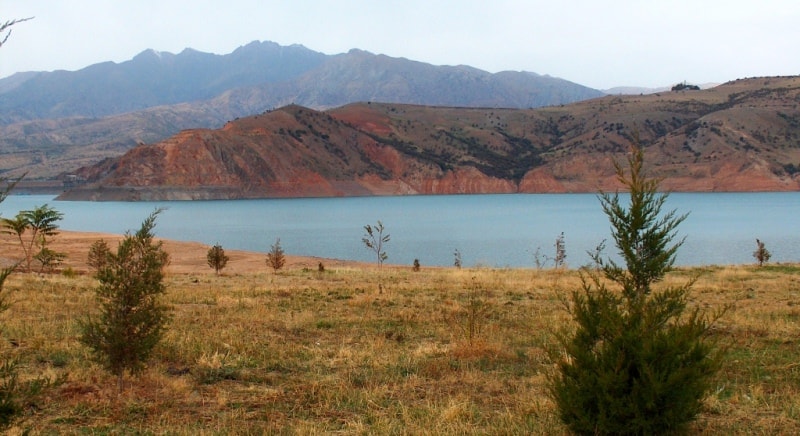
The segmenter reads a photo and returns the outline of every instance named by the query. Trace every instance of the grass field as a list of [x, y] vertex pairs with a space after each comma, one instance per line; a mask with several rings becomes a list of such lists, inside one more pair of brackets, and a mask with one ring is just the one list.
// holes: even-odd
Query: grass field
[[[167, 333], [142, 377], [126, 379], [125, 391], [120, 395], [114, 378], [89, 361], [89, 350], [79, 344], [76, 320], [94, 311], [94, 280], [86, 274], [60, 275], [13, 274], [7, 283], [13, 305], [0, 316], [3, 327], [0, 353], [20, 359], [23, 378], [43, 375], [66, 378], [30, 408], [14, 430], [45, 434], [169, 433], [173, 434], [358, 433], [558, 434], [565, 432], [547, 392], [547, 375], [553, 370], [546, 351], [553, 343], [552, 332], [570, 324], [562, 302], [568, 291], [580, 284], [576, 270], [423, 268], [419, 273], [405, 267], [344, 266], [327, 268], [325, 272], [296, 265], [274, 275], [264, 269], [216, 277], [209, 268], [169, 273], [166, 300], [175, 310]], [[733, 308], [716, 324], [713, 335], [727, 351], [725, 362], [693, 432], [715, 434], [800, 434], [800, 265], [774, 265], [763, 267], [713, 267], [676, 270], [665, 282], [683, 281], [700, 272], [691, 303], [713, 310], [732, 303]]]

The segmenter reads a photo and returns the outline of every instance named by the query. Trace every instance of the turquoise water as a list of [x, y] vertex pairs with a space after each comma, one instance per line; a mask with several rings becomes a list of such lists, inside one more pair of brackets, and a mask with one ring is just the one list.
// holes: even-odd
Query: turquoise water
[[[608, 238], [606, 253], [613, 254], [608, 221], [595, 194], [516, 194], [496, 195], [422, 196], [167, 202], [55, 202], [52, 196], [10, 196], [0, 206], [1, 216], [10, 217], [18, 211], [47, 203], [66, 215], [60, 227], [67, 230], [121, 233], [138, 228], [144, 218], [158, 206], [167, 210], [159, 217], [156, 232], [159, 237], [221, 245], [228, 249], [241, 249], [266, 252], [278, 237], [286, 253], [345, 259], [374, 261], [374, 255], [362, 245], [363, 226], [381, 220], [392, 240], [386, 246], [389, 263], [410, 265], [416, 257], [424, 265], [453, 265], [453, 250], [461, 251], [464, 266], [532, 267], [537, 247], [541, 254], [553, 257], [555, 239], [564, 231], [568, 266], [575, 267], [589, 263], [588, 252]], [[690, 214], [678, 230], [679, 237], [687, 238], [677, 257], [678, 265], [731, 264], [752, 263], [756, 237], [763, 240], [773, 255], [772, 262], [800, 262], [800, 193], [787, 193], [677, 193], [670, 195], [665, 209]]]

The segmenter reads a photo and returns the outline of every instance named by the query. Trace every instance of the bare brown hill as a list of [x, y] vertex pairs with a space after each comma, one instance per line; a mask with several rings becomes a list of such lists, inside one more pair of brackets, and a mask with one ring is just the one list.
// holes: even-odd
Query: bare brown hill
[[593, 192], [616, 187], [612, 162], [624, 156], [637, 134], [653, 174], [664, 178], [663, 187], [676, 191], [780, 191], [800, 189], [800, 77], [743, 79], [708, 90], [672, 92], [639, 96], [611, 96], [563, 106], [527, 110], [458, 108], [368, 103], [353, 104], [323, 112], [294, 105], [231, 122], [218, 130], [188, 130], [156, 144], [139, 146], [123, 156], [79, 171], [87, 183], [62, 195], [62, 199], [175, 199], [478, 193], [549, 192]]

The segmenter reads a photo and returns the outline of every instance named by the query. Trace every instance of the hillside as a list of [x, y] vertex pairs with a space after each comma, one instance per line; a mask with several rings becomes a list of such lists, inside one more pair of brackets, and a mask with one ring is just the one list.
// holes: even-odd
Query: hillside
[[360, 101], [375, 101], [427, 105], [528, 108], [562, 104], [602, 96], [601, 92], [564, 80], [527, 72], [505, 72], [493, 74], [466, 66], [438, 66], [356, 50], [336, 55], [327, 55], [296, 45], [286, 47], [270, 42], [253, 42], [227, 55], [215, 55], [188, 49], [176, 55], [148, 49], [127, 62], [96, 64], [81, 70], [17, 74], [0, 80], [0, 152], [3, 156], [0, 172], [12, 177], [28, 172], [27, 180], [50, 179], [106, 158], [118, 156], [140, 143], [157, 142], [188, 128], [219, 128], [229, 121], [289, 104], [297, 104], [316, 109], [326, 109]]
[[62, 195], [61, 199], [175, 199], [532, 192], [589, 192], [616, 187], [612, 162], [623, 157], [636, 134], [646, 150], [646, 159], [654, 174], [665, 179], [661, 186], [674, 191], [767, 191], [800, 189], [800, 77], [744, 79], [707, 90], [674, 92], [640, 96], [610, 96], [563, 106], [534, 109], [453, 108], [379, 103], [357, 103], [323, 112], [293, 105], [227, 123], [221, 130], [191, 129], [155, 144], [138, 146], [123, 156], [79, 171], [76, 175], [86, 183]]

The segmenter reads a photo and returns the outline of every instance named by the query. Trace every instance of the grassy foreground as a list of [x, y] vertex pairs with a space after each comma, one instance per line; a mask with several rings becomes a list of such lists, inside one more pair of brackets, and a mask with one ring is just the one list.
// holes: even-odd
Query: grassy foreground
[[[0, 316], [4, 327], [0, 352], [20, 358], [22, 377], [67, 375], [65, 382], [49, 391], [12, 430], [46, 434], [164, 433], [181, 434], [455, 433], [500, 434], [564, 434], [547, 389], [547, 374], [553, 370], [546, 353], [555, 329], [570, 325], [561, 299], [580, 284], [577, 271], [517, 269], [431, 269], [351, 267], [330, 268], [324, 272], [294, 266], [276, 275], [265, 271], [217, 276], [209, 269], [168, 274], [166, 301], [175, 309], [169, 330], [141, 378], [126, 378], [126, 390], [119, 395], [114, 378], [89, 361], [88, 350], [79, 344], [76, 320], [93, 311], [95, 281], [88, 276], [14, 274], [7, 283], [13, 306]], [[776, 265], [764, 267], [714, 267], [676, 270], [666, 281], [683, 281], [697, 273], [703, 273], [693, 289], [693, 304], [712, 309], [735, 305], [716, 325], [714, 336], [729, 352], [704, 412], [693, 426], [693, 432], [715, 434], [799, 434], [800, 424], [800, 265]]]

